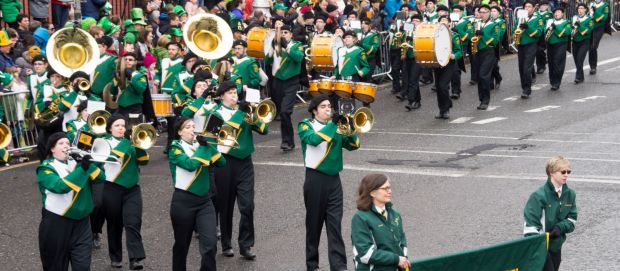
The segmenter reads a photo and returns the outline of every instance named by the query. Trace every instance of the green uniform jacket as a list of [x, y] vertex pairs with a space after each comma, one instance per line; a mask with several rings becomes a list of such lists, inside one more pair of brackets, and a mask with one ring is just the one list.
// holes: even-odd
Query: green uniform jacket
[[495, 22], [499, 27], [500, 34], [499, 32], [500, 44], [506, 32], [507, 27], [506, 24], [505, 20], [502, 18], [497, 18], [496, 20], [495, 18]]
[[[279, 68], [276, 73], [275, 77], [281, 80], [286, 80], [292, 77], [300, 74], [301, 70], [301, 64], [304, 57], [304, 49], [302, 45], [297, 41], [290, 41], [286, 49], [281, 51], [278, 55], [281, 59]], [[265, 64], [270, 64], [274, 62], [273, 56], [265, 56]]]
[[403, 229], [401, 216], [397, 211], [391, 208], [391, 203], [387, 203], [386, 210], [388, 215], [387, 219], [377, 210], [375, 206], [371, 206], [371, 210], [367, 211], [358, 210], [352, 218], [351, 227], [351, 238], [353, 245], [353, 250], [355, 266], [355, 270], [364, 271], [368, 270], [379, 271], [393, 271], [397, 270], [400, 256], [407, 256], [407, 241]]
[[381, 43], [380, 37], [376, 32], [371, 30], [367, 33], [362, 33], [361, 46], [363, 49], [367, 57], [371, 59], [375, 57], [375, 55], [378, 50]]
[[[159, 71], [156, 76], [156, 80], [160, 80], [161, 84], [161, 91], [164, 93], [170, 94], [176, 89], [181, 86], [178, 77], [178, 75], [180, 72], [185, 70], [185, 66], [183, 66], [181, 62], [175, 64], [168, 67], [164, 76], [163, 71]], [[178, 57], [177, 59], [171, 61], [178, 61]]]
[[187, 72], [186, 67], [181, 65], [181, 70], [177, 73], [175, 68], [176, 75], [175, 73], [175, 79], [176, 83], [173, 83], [173, 89], [171, 93], [173, 103], [180, 105], [182, 105], [187, 102], [187, 99], [190, 98], [191, 86], [187, 87], [188, 81], [191, 81], [191, 84], [193, 84], [193, 76]]
[[[543, 19], [539, 16], [534, 13], [528, 20], [526, 23], [527, 27], [521, 35], [520, 40], [520, 45], [524, 45], [532, 43], [537, 42], [541, 35], [543, 34], [545, 25]], [[520, 25], [516, 24], [513, 29], [513, 33]]]
[[[361, 47], [356, 46], [348, 47], [342, 47], [338, 49], [338, 59], [333, 74], [338, 78], [346, 77], [351, 76], [355, 74], [360, 70], [365, 76], [369, 71], [369, 66], [366, 54]], [[344, 58], [342, 68], [341, 70], [340, 66], [341, 50], [350, 50], [344, 54]]]
[[114, 183], [129, 189], [133, 187], [138, 183], [140, 174], [139, 165], [146, 165], [149, 161], [149, 155], [145, 150], [132, 146], [130, 141], [125, 138], [118, 139], [113, 137], [109, 134], [106, 134], [103, 138], [107, 139], [111, 144], [112, 147], [117, 142], [116, 146], [112, 148], [111, 154], [120, 160], [120, 164], [105, 163], [104, 168], [106, 172], [106, 180]]
[[118, 99], [118, 103], [119, 107], [125, 108], [137, 104], [143, 104], [143, 94], [147, 89], [148, 85], [146, 75], [140, 71], [134, 71], [132, 74], [131, 79], [127, 81], [126, 86], [123, 86], [123, 90]]
[[462, 47], [460, 35], [456, 32], [452, 32], [452, 52], [454, 55], [455, 56], [454, 61], [456, 61], [462, 58], [463, 56], [462, 51]]
[[45, 108], [43, 100], [44, 97], [43, 88], [46, 85], [50, 85], [51, 81], [47, 77], [47, 71], [43, 75], [39, 75], [33, 74], [28, 76], [27, 79], [28, 90], [31, 92], [30, 98], [28, 101], [28, 108], [33, 106], [36, 113], [42, 112]]
[[298, 125], [298, 134], [301, 140], [302, 149], [305, 166], [309, 168], [315, 169], [327, 175], [336, 175], [343, 169], [342, 148], [349, 150], [357, 150], [360, 146], [360, 142], [357, 136], [346, 137], [337, 133], [337, 127], [331, 120], [326, 124], [321, 123], [315, 119], [304, 119]]
[[499, 25], [490, 19], [485, 25], [484, 23], [481, 29], [483, 33], [478, 42], [478, 51], [482, 51], [488, 49], [496, 47], [499, 43], [500, 39], [500, 34]]
[[[66, 123], [67, 137], [69, 140], [69, 142], [74, 142], [75, 137], [79, 131], [87, 131], [91, 130], [87, 122], [80, 119], [79, 121], [74, 119], [75, 120], [70, 120]], [[77, 123], [75, 122], [80, 122], [81, 126], [80, 128], [77, 127]]]
[[224, 123], [238, 130], [236, 139], [239, 145], [238, 148], [232, 148], [224, 146], [218, 146], [218, 151], [229, 155], [239, 159], [244, 159], [251, 155], [255, 150], [252, 131], [255, 131], [262, 135], [266, 135], [268, 132], [268, 125], [259, 121], [255, 125], [251, 125], [247, 122], [245, 120], [246, 113], [240, 110], [232, 109], [221, 104], [218, 104], [213, 108], [212, 113], [226, 122]]
[[197, 132], [203, 132], [206, 124], [207, 118], [211, 113], [213, 109], [217, 104], [216, 102], [207, 100], [203, 97], [198, 97], [197, 99], [187, 98], [186, 103], [181, 112], [181, 116], [192, 118], [195, 124]]
[[576, 195], [574, 190], [570, 188], [564, 183], [561, 194], [559, 198], [549, 177], [546, 183], [530, 195], [524, 210], [524, 235], [527, 236], [533, 234], [543, 234], [550, 231], [555, 227], [559, 227], [561, 234], [558, 238], [550, 239], [549, 250], [552, 252], [558, 252], [566, 239], [566, 233], [570, 233], [574, 230], [577, 219]]
[[10, 154], [11, 153], [4, 148], [0, 148], [0, 163], [8, 163], [11, 157]]
[[47, 159], [42, 162], [37, 169], [37, 180], [42, 199], [43, 208], [51, 212], [64, 217], [76, 220], [80, 220], [87, 217], [93, 211], [93, 203], [90, 185], [89, 181], [97, 182], [105, 180], [105, 174], [94, 163], [90, 165], [88, 171], [84, 171], [75, 161], [71, 160], [63, 162], [53, 159]]
[[567, 20], [563, 19], [562, 19], [558, 21], [556, 20], [552, 20], [551, 22], [552, 27], [549, 31], [553, 31], [547, 43], [551, 45], [563, 42], [568, 42], [572, 29], [570, 24]]
[[603, 27], [609, 16], [609, 5], [606, 1], [601, 1], [599, 4], [593, 3], [593, 8], [594, 12], [592, 16], [594, 22], [593, 27], [594, 28]]
[[593, 22], [591, 17], [587, 15], [583, 16], [585, 17], [580, 17], [576, 15], [574, 17], [573, 15], [573, 20], [572, 22], [574, 26], [575, 22], [579, 21], [579, 25], [577, 28], [577, 32], [573, 38], [573, 41], [578, 42], [580, 42], [584, 40], [589, 40], [593, 29]]
[[189, 143], [182, 140], [174, 140], [171, 144], [168, 154], [168, 159], [174, 187], [191, 193], [201, 197], [205, 195], [209, 192], [210, 186], [209, 172], [208, 168], [211, 164], [220, 167], [224, 166], [226, 162], [225, 158], [218, 152], [216, 148], [211, 145], [207, 146], [200, 146], [197, 142]]
[[241, 77], [242, 84], [247, 86], [251, 88], [258, 89], [260, 85], [261, 81], [260, 74], [260, 68], [257, 61], [253, 57], [245, 56], [239, 59], [235, 58], [234, 57], [235, 63], [232, 67], [232, 73], [237, 75]]
[[455, 25], [456, 32], [460, 35], [463, 46], [468, 46], [471, 39], [475, 33], [473, 25], [470, 20], [462, 19]]
[[99, 64], [96, 68], [93, 76], [91, 89], [93, 94], [101, 98], [105, 87], [112, 83], [114, 78], [115, 78], [117, 57], [115, 55], [104, 53], [101, 57]]
[[60, 112], [65, 112], [69, 111], [74, 104], [76, 100], [78, 97], [78, 92], [74, 91], [64, 91], [60, 93], [60, 103], [58, 104], [58, 108]]

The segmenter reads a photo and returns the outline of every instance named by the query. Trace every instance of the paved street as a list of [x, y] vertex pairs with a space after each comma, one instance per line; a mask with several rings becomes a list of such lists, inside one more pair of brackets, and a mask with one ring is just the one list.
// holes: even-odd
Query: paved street
[[[463, 92], [460, 100], [455, 101], [450, 120], [436, 120], [437, 101], [429, 86], [422, 87], [422, 108], [412, 112], [405, 112], [404, 102], [399, 103], [389, 92], [391, 84], [384, 85], [372, 107], [376, 115], [376, 125], [370, 133], [361, 136], [362, 149], [345, 153], [345, 168], [341, 175], [344, 191], [344, 207], [343, 232], [348, 256], [352, 257], [350, 237], [350, 220], [355, 211], [355, 192], [362, 177], [371, 172], [385, 172], [392, 181], [394, 207], [401, 212], [409, 244], [410, 258], [429, 257], [483, 246], [521, 237], [523, 227], [523, 207], [530, 193], [546, 181], [545, 162], [553, 155], [562, 154], [571, 161], [573, 174], [569, 178], [569, 185], [576, 190], [579, 215], [575, 232], [569, 234], [563, 249], [562, 270], [615, 270], [620, 264], [620, 110], [618, 104], [620, 100], [620, 35], [605, 35], [599, 49], [598, 75], [585, 75], [585, 83], [574, 86], [574, 62], [570, 56], [561, 88], [557, 93], [549, 91], [548, 74], [539, 75], [530, 100], [521, 100], [516, 57], [507, 55], [501, 62], [501, 72], [504, 77], [501, 88], [493, 91], [489, 111], [478, 111], [477, 87], [468, 85], [469, 74], [463, 74]], [[253, 156], [256, 174], [256, 203], [255, 216], [257, 261], [249, 262], [238, 257], [226, 258], [218, 254], [218, 270], [305, 270], [304, 246], [305, 238], [302, 190], [304, 172], [299, 142], [295, 151], [286, 154], [280, 151], [279, 122], [273, 122], [268, 136], [255, 135], [257, 150]], [[41, 201], [34, 174], [35, 164], [0, 171], [0, 200], [4, 207], [0, 215], [0, 265], [2, 270], [40, 270], [37, 238]], [[141, 183], [144, 202], [142, 233], [147, 255], [146, 270], [170, 270], [173, 239], [169, 215], [169, 207], [172, 190], [168, 163], [162, 155], [165, 134], [151, 151], [151, 163], [142, 169]], [[101, 249], [93, 252], [92, 270], [108, 270], [107, 240]], [[189, 270], [198, 270], [199, 259], [196, 238], [190, 251]], [[322, 235], [321, 268], [328, 271], [326, 237]], [[293, 114], [296, 122], [309, 115], [303, 106]], [[238, 256], [238, 248], [233, 241], [234, 249]]]

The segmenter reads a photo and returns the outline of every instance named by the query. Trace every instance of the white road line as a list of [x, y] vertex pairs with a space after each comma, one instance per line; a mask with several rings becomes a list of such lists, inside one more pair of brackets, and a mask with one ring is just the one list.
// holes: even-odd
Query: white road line
[[458, 118], [450, 122], [451, 123], [457, 124], [461, 124], [466, 122], [474, 118], [472, 117], [462, 117]]
[[534, 90], [539, 90], [547, 86], [549, 84], [536, 84], [532, 86], [531, 89]]
[[620, 70], [620, 66], [617, 66], [609, 69], [603, 70], [606, 72], [611, 71]]
[[[342, 167], [346, 170], [357, 171], [376, 172], [411, 175], [446, 177], [455, 178], [468, 177], [474, 179], [478, 178], [493, 179], [499, 179], [523, 181], [524, 180], [537, 180], [544, 181], [545, 177], [543, 175], [539, 176], [529, 175], [522, 175], [507, 173], [503, 175], [475, 174], [469, 174], [472, 172], [462, 170], [458, 171], [434, 170], [428, 170], [407, 168], [395, 169], [397, 168], [379, 167], [373, 167], [353, 165], [345, 165]], [[571, 175], [570, 182], [598, 183], [603, 184], [620, 184], [620, 180], [614, 180], [612, 176], [599, 176], [603, 178], [593, 178], [583, 177], [575, 175]], [[254, 162], [254, 165], [265, 166], [280, 166], [295, 167], [304, 167], [306, 166], [302, 163], [268, 161], [263, 161], [261, 162]]]
[[472, 124], [480, 124], [478, 125], [486, 124], [499, 121], [506, 119], [505, 117], [494, 117], [492, 118], [485, 119], [478, 121], [472, 122]]
[[519, 99], [519, 97], [517, 96], [513, 96], [503, 99], [503, 101], [515, 101]]
[[524, 111], [524, 112], [529, 113], [536, 113], [546, 111], [553, 109], [559, 108], [561, 106], [548, 105], [550, 106], [546, 106], [529, 110]]
[[[600, 66], [620, 60], [620, 57], [615, 57], [617, 58], [612, 58], [607, 60], [598, 62], [597, 65]], [[588, 71], [590, 68], [591, 67], [587, 66], [584, 65], [583, 69], [584, 71]], [[575, 73], [576, 71], [576, 69], [577, 68], [566, 71], [569, 73]]]
[[606, 98], [606, 96], [590, 96], [588, 97], [587, 97], [579, 99], [573, 100], [575, 102], [585, 102], [589, 100], [594, 100], [600, 98]]
[[500, 107], [501, 106], [489, 106], [486, 111], [493, 111]]

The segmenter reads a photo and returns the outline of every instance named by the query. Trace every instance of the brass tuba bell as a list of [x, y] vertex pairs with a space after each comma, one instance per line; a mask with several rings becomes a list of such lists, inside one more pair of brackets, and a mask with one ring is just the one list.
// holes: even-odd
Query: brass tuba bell
[[2, 123], [0, 123], [0, 149], [5, 148], [10, 144], [12, 137], [12, 135], [10, 129], [6, 124]]
[[274, 120], [276, 113], [276, 107], [274, 102], [269, 99], [265, 99], [259, 103], [252, 103], [250, 112], [246, 114], [245, 119], [246, 122], [252, 125], [256, 124], [260, 121], [267, 124]]
[[220, 58], [226, 55], [232, 47], [233, 41], [232, 31], [228, 23], [218, 16], [211, 14], [198, 14], [189, 18], [183, 27], [183, 38], [185, 43], [190, 50], [199, 57], [211, 60]]
[[142, 123], [137, 125], [132, 128], [132, 133], [130, 138], [131, 142], [134, 147], [146, 150], [150, 148], [155, 144], [156, 138], [156, 131], [154, 127], [150, 124], [146, 123]]
[[106, 129], [107, 121], [111, 114], [108, 112], [104, 110], [98, 110], [89, 115], [87, 122], [89, 126], [93, 133], [98, 135], [106, 133]]
[[355, 111], [352, 115], [346, 115], [345, 121], [339, 122], [338, 124], [337, 133], [346, 136], [350, 136], [355, 135], [361, 133], [365, 133], [369, 132], [372, 128], [375, 121], [374, 114], [369, 108], [365, 107], [361, 107]]
[[49, 65], [62, 76], [68, 78], [75, 72], [79, 71], [83, 71], [90, 75], [93, 72], [98, 64], [100, 54], [98, 46], [95, 39], [87, 32], [81, 29], [75, 27], [73, 28], [66, 28], [56, 31], [50, 38], [47, 44], [46, 49]]

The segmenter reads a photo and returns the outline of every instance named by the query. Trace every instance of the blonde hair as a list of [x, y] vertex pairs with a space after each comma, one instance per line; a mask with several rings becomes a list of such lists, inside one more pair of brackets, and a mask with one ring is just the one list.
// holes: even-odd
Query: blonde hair
[[547, 175], [549, 176], [553, 173], [560, 171], [563, 167], [567, 167], [570, 168], [570, 164], [569, 160], [563, 157], [558, 155], [551, 158], [547, 161], [546, 170]]

